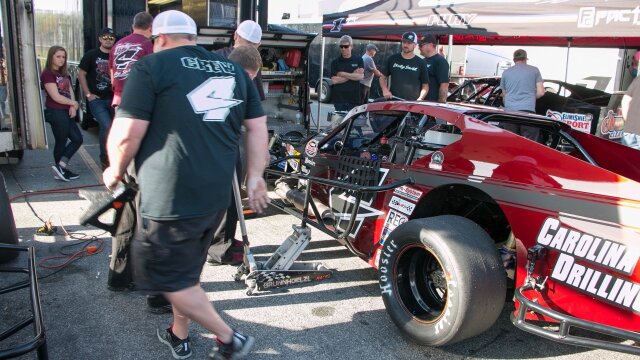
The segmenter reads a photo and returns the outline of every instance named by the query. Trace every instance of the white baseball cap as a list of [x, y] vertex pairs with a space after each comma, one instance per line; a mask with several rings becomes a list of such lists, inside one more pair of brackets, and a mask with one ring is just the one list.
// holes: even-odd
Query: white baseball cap
[[174, 10], [169, 10], [160, 13], [154, 19], [152, 27], [152, 35], [156, 36], [160, 34], [188, 34], [197, 35], [197, 27], [195, 21], [188, 15], [182, 12]]
[[262, 30], [260, 26], [255, 22], [251, 20], [244, 20], [237, 28], [236, 33], [241, 37], [246, 40], [255, 44], [261, 43], [262, 34]]

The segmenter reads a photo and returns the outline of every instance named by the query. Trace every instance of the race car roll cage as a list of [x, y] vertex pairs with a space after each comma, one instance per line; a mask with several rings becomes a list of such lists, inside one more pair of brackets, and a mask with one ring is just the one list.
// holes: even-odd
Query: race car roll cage
[[[371, 258], [369, 254], [365, 254], [355, 248], [348, 239], [355, 226], [358, 209], [365, 194], [392, 190], [401, 186], [414, 183], [414, 178], [408, 178], [384, 185], [371, 185], [377, 183], [380, 166], [380, 160], [371, 160], [349, 156], [339, 156], [338, 161], [337, 173], [342, 176], [342, 180], [333, 180], [299, 173], [290, 173], [273, 169], [265, 169], [266, 174], [276, 175], [281, 178], [292, 178], [307, 181], [305, 192], [302, 213], [280, 201], [272, 201], [270, 205], [303, 221], [300, 226], [304, 228], [307, 224], [333, 237], [346, 247], [353, 254], [363, 259]], [[355, 199], [349, 218], [348, 224], [344, 230], [339, 230], [335, 225], [332, 230], [325, 222], [311, 194], [312, 184], [316, 184], [330, 186], [351, 192]], [[278, 159], [271, 164], [273, 165], [290, 160], [304, 161], [304, 157], [300, 155], [293, 155]], [[309, 207], [313, 212], [313, 219], [309, 215]]]

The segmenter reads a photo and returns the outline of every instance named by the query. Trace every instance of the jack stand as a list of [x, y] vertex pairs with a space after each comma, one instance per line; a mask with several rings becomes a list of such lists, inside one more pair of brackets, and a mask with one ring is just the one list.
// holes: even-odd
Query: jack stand
[[233, 188], [244, 247], [244, 263], [238, 267], [237, 272], [233, 277], [235, 281], [241, 281], [243, 277], [247, 286], [246, 295], [252, 295], [256, 290], [260, 291], [297, 284], [326, 279], [331, 277], [332, 272], [319, 263], [294, 263], [309, 243], [311, 238], [310, 227], [293, 225], [293, 232], [266, 262], [256, 262], [250, 249], [241, 201], [238, 181], [234, 171]]
[[246, 266], [242, 265], [238, 268], [238, 273], [234, 276], [237, 281], [241, 280], [243, 275], [247, 286], [247, 295], [252, 295], [256, 290], [261, 291], [298, 284], [327, 279], [331, 277], [332, 272], [319, 262], [301, 263], [294, 262], [310, 242], [310, 228], [301, 226], [293, 225], [293, 234], [289, 236], [267, 261], [263, 263], [257, 263], [257, 268], [248, 272]]

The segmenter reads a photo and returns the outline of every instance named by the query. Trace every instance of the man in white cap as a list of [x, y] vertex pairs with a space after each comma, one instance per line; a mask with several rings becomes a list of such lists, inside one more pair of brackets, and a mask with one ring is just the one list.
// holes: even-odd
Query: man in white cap
[[[415, 47], [418, 42], [418, 38], [415, 32], [405, 32], [402, 36], [402, 53], [392, 55], [388, 58], [379, 80], [382, 91], [385, 98], [389, 99], [393, 96], [409, 101], [420, 101], [426, 98], [428, 91], [428, 70], [423, 60], [415, 55], [414, 51]], [[390, 80], [390, 85], [386, 82]]]
[[[236, 211], [235, 201], [232, 201], [225, 215], [225, 224], [221, 231], [214, 238], [213, 244], [210, 249], [208, 262], [212, 265], [231, 265], [235, 266], [242, 263], [243, 255], [243, 242], [235, 238], [238, 220], [237, 209]], [[237, 28], [234, 34], [234, 41], [233, 46], [219, 49], [215, 52], [227, 58], [234, 50], [241, 46], [250, 46], [258, 49], [262, 36], [262, 29], [255, 21], [249, 20], [244, 20]], [[265, 100], [265, 96], [262, 84], [262, 79], [261, 72], [259, 69], [253, 80], [261, 100]], [[243, 165], [239, 158], [236, 167], [239, 180], [243, 178]], [[245, 148], [241, 145], [241, 154]]]
[[[249, 20], [244, 20], [237, 28], [234, 34], [234, 41], [233, 46], [220, 49], [215, 51], [217, 53], [227, 58], [234, 48], [240, 46], [247, 45], [255, 47], [257, 50], [260, 45], [262, 36], [262, 29], [255, 21]], [[262, 79], [260, 71], [254, 79], [254, 83], [255, 83], [261, 100], [265, 99], [264, 91], [262, 85]]]
[[199, 279], [210, 242], [230, 201], [230, 191], [237, 154], [241, 124], [247, 128], [247, 191], [251, 208], [260, 213], [267, 205], [268, 199], [263, 175], [267, 145], [266, 119], [255, 88], [244, 69], [221, 56], [196, 45], [197, 24], [187, 15], [179, 11], [171, 10], [159, 14], [153, 22], [154, 53], [140, 60], [133, 68], [125, 86], [121, 103], [112, 126], [107, 145], [111, 166], [102, 174], [106, 187], [113, 189], [121, 179], [128, 165], [134, 158], [140, 193], [138, 224], [132, 245], [132, 254], [136, 287], [145, 293], [161, 293], [171, 302], [173, 309], [173, 323], [167, 330], [157, 330], [158, 339], [170, 348], [174, 358], [183, 359], [191, 356], [188, 328], [192, 319], [216, 335], [217, 345], [208, 356], [212, 359], [240, 359], [247, 355], [254, 342], [254, 338], [242, 334], [229, 327], [215, 310], [200, 285]]

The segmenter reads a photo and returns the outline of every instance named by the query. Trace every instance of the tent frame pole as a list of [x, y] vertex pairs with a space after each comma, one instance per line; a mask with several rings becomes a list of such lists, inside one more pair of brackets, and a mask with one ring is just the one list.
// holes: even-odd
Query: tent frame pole
[[322, 88], [324, 81], [324, 72], [325, 50], [325, 41], [326, 37], [322, 36], [321, 53], [321, 59], [319, 81], [319, 87], [317, 111], [317, 128], [316, 130], [319, 134], [320, 130], [320, 124], [321, 118], [320, 120], [321, 108], [321, 100], [320, 102], [322, 92]]

